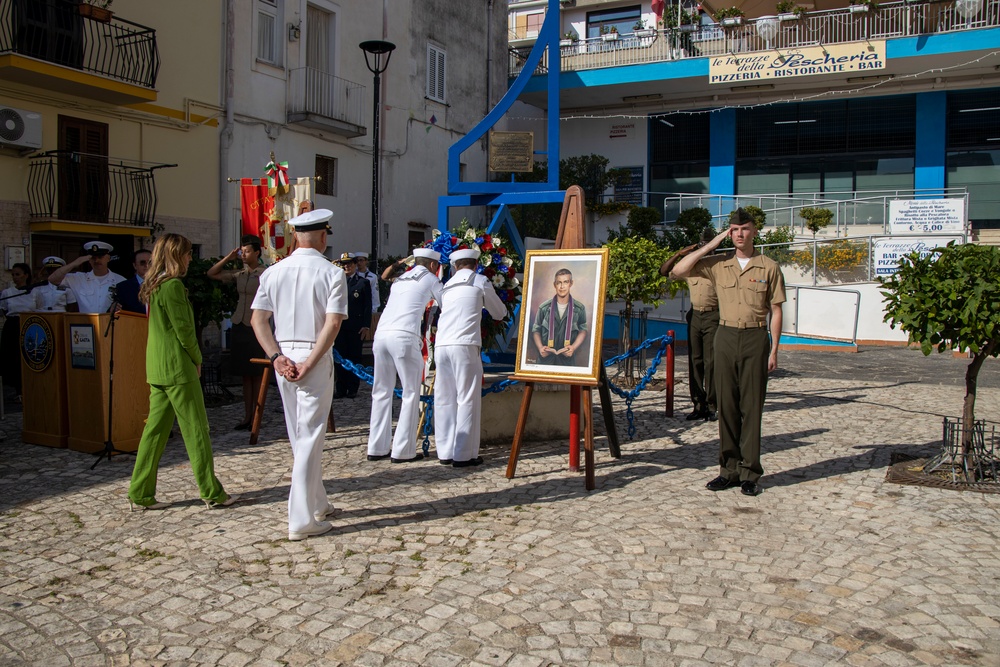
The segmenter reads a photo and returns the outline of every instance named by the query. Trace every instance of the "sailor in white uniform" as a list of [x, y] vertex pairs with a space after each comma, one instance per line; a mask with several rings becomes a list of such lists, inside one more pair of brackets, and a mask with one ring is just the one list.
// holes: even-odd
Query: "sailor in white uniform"
[[[329, 531], [333, 526], [323, 519], [334, 510], [327, 498], [322, 475], [322, 454], [327, 421], [333, 397], [333, 360], [331, 349], [347, 311], [347, 286], [344, 271], [330, 262], [322, 253], [326, 247], [332, 211], [317, 209], [288, 220], [295, 231], [296, 251], [260, 275], [260, 285], [252, 304], [251, 324], [258, 341], [274, 366], [283, 403], [288, 436], [294, 454], [288, 505], [289, 540], [300, 540]], [[272, 334], [270, 321], [273, 314], [275, 328]]]
[[[113, 246], [105, 242], [91, 240], [83, 245], [86, 254], [57, 269], [48, 276], [48, 281], [53, 285], [66, 287], [73, 290], [80, 313], [104, 313], [110, 310], [113, 300], [112, 288], [125, 279], [118, 274], [110, 271], [108, 267]], [[92, 271], [71, 273], [87, 262], [91, 265]]]
[[[394, 281], [373, 340], [374, 372], [368, 453], [368, 461], [390, 458], [394, 464], [420, 460], [424, 456], [416, 452], [416, 428], [419, 416], [420, 389], [423, 364], [420, 329], [426, 306], [433, 300], [440, 304], [442, 286], [436, 274], [439, 268], [440, 253], [426, 248], [416, 248], [414, 252], [414, 267]], [[398, 374], [402, 387], [402, 404], [394, 436], [391, 429], [393, 392]]]
[[495, 321], [501, 319], [508, 313], [505, 306], [487, 277], [476, 272], [480, 252], [472, 248], [451, 252], [451, 263], [456, 272], [444, 287], [435, 345], [434, 427], [437, 454], [440, 463], [457, 467], [477, 466], [484, 461], [479, 455], [481, 423], [481, 394], [483, 371], [481, 356], [481, 326], [484, 308]]

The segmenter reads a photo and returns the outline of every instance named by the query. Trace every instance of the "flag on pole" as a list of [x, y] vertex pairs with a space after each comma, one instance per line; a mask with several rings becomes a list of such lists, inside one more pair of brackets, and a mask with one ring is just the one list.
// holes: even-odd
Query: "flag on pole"
[[266, 224], [274, 207], [274, 199], [268, 195], [268, 190], [265, 179], [261, 179], [258, 185], [252, 178], [242, 178], [240, 191], [241, 195], [241, 234], [246, 235], [250, 234], [259, 236], [263, 239], [267, 239]]
[[665, 7], [665, 0], [652, 0], [652, 10], [657, 18], [657, 24], [662, 20]]

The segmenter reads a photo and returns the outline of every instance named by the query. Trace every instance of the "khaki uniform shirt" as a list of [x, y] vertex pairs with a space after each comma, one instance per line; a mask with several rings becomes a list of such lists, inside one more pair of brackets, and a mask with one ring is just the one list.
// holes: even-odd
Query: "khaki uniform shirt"
[[691, 278], [703, 278], [711, 280], [714, 284], [720, 312], [720, 325], [738, 328], [757, 327], [765, 324], [771, 306], [783, 303], [786, 299], [783, 274], [775, 261], [755, 252], [744, 270], [739, 263], [734, 251], [700, 259], [691, 274]]
[[691, 303], [692, 307], [698, 311], [709, 311], [718, 309], [718, 300], [715, 288], [711, 280], [709, 279], [691, 276], [687, 278]]

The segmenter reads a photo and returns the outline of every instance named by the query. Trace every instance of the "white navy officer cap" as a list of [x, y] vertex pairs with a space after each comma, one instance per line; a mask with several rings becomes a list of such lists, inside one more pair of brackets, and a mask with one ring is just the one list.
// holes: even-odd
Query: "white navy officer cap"
[[342, 265], [348, 263], [354, 263], [356, 260], [356, 255], [353, 253], [344, 252], [346, 253], [342, 253], [339, 259], [335, 260], [335, 263]]
[[474, 249], [462, 249], [451, 252], [450, 257], [450, 261], [465, 260], [469, 259], [478, 260], [480, 256], [480, 252]]
[[414, 257], [422, 257], [430, 259], [439, 262], [441, 257], [440, 252], [433, 250], [429, 248], [416, 248], [413, 252]]
[[43, 267], [54, 267], [65, 266], [66, 262], [62, 258], [55, 256], [46, 256], [42, 261]]
[[366, 252], [356, 252], [352, 254], [357, 258], [360, 259], [367, 259], [370, 255]]
[[95, 240], [83, 244], [83, 248], [88, 254], [100, 256], [100, 255], [107, 254], [113, 251], [113, 247], [111, 244], [104, 242]]
[[293, 227], [296, 232], [321, 231], [319, 230], [332, 231], [327, 222], [333, 217], [333, 212], [327, 209], [317, 209], [312, 211], [306, 212], [289, 220], [288, 224]]

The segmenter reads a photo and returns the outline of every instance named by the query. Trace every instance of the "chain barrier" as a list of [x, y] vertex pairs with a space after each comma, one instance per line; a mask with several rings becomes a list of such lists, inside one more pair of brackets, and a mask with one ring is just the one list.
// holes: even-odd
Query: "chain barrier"
[[[609, 367], [631, 356], [636, 356], [641, 351], [658, 344], [659, 348], [650, 366], [634, 388], [628, 391], [620, 388], [609, 379], [608, 384], [610, 390], [626, 402], [628, 424], [628, 435], [630, 439], [634, 437], [636, 431], [632, 403], [641, 391], [645, 389], [653, 378], [668, 346], [674, 340], [668, 335], [646, 340], [629, 351], [604, 361], [604, 366]], [[333, 351], [334, 361], [370, 385], [374, 383], [373, 368], [345, 360], [335, 348]], [[425, 413], [422, 448], [424, 455], [428, 455], [430, 443], [429, 437], [433, 430], [432, 424], [434, 404], [433, 395], [421, 395], [419, 400], [425, 404]], [[508, 378], [493, 383], [482, 390], [482, 397], [492, 393], [500, 393], [521, 381]], [[394, 387], [394, 395], [398, 398], [402, 398], [402, 390]]]

